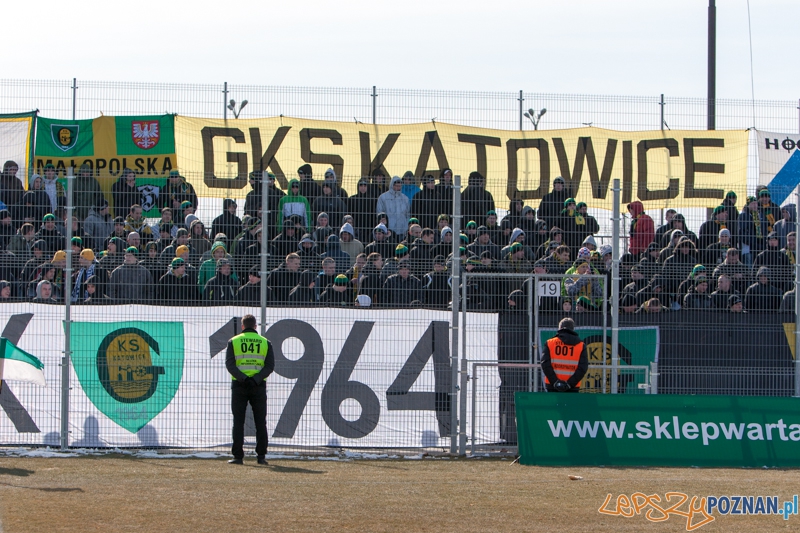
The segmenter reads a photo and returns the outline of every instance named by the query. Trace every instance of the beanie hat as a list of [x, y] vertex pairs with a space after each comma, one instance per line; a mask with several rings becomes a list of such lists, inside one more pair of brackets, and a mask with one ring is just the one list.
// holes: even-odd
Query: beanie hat
[[752, 202], [757, 201], [756, 197], [754, 196], [748, 196], [747, 195], [746, 200], [748, 204]]
[[343, 274], [338, 274], [334, 280], [334, 284], [339, 286], [346, 285], [349, 283], [347, 276]]
[[718, 206], [713, 209], [713, 215], [717, 215], [718, 214], [725, 211], [725, 207], [721, 205]]
[[94, 261], [95, 257], [93, 250], [86, 248], [88, 249], [83, 249], [80, 253], [80, 257], [88, 261]]
[[416, 218], [413, 217], [409, 219], [408, 222], [409, 225], [414, 224], [419, 224], [419, 220]]
[[559, 323], [558, 329], [560, 330], [563, 329], [571, 331], [574, 331], [575, 327], [574, 320], [571, 318], [563, 318]]
[[728, 191], [726, 194], [726, 198], [730, 198], [731, 197], [736, 198], [737, 196], [737, 194], [733, 191]]
[[408, 253], [408, 249], [405, 245], [401, 244], [398, 244], [395, 249], [395, 256], [399, 257], [402, 256], [406, 255]]
[[438, 255], [434, 257], [433, 262], [435, 264], [440, 264], [444, 265], [446, 262], [446, 260], [444, 256], [442, 255]]
[[177, 247], [175, 251], [176, 255], [176, 257], [178, 257], [184, 253], [189, 252], [189, 247], [185, 245], [182, 245]]
[[564, 201], [563, 206], [566, 208], [570, 203], [574, 204], [576, 202], [574, 198], [568, 198]]
[[188, 236], [189, 234], [188, 230], [185, 228], [179, 228], [176, 234], [176, 236], [180, 237], [181, 236]]
[[497, 216], [497, 214], [495, 210], [489, 210], [488, 212], [487, 210], [486, 216]]
[[65, 260], [67, 256], [65, 251], [61, 250], [57, 250], [54, 254], [52, 261], [50, 261], [54, 263], [58, 261]]
[[766, 196], [771, 196], [769, 191], [767, 188], [763, 188], [758, 194], [759, 198]]
[[171, 261], [171, 264], [172, 268], [177, 268], [184, 265], [185, 261], [181, 258], [177, 257]]
[[477, 228], [477, 225], [475, 221], [470, 221], [466, 224], [466, 228], [468, 229], [472, 229]]
[[47, 249], [47, 245], [46, 241], [42, 239], [38, 239], [31, 245], [31, 249], [36, 249], [41, 250], [43, 251]]
[[312, 175], [312, 169], [311, 165], [307, 164], [304, 164], [298, 168], [298, 174]]
[[590, 250], [586, 247], [582, 247], [578, 252], [577, 257], [580, 258], [585, 258], [590, 256], [591, 255]]
[[215, 250], [221, 248], [225, 251], [227, 251], [224, 243], [222, 242], [216, 241], [212, 244], [211, 249], [212, 256]]
[[694, 278], [699, 273], [703, 273], [706, 269], [705, 265], [700, 264], [696, 264], [692, 269], [690, 277]]
[[613, 251], [611, 245], [605, 244], [607, 245], [604, 245], [599, 248], [599, 252], [600, 256], [603, 256], [608, 255], [613, 253]]
[[459, 254], [461, 255], [465, 255], [467, 252], [466, 248], [462, 246], [463, 247], [459, 247]]
[[[139, 251], [138, 248], [134, 247], [135, 246], [131, 246], [127, 248], [126, 247], [125, 253], [129, 253], [134, 255], [138, 255]], [[83, 251], [82, 254], [83, 256]]]
[[219, 268], [225, 265], [229, 265], [231, 264], [229, 260], [226, 258], [220, 258], [216, 263], [217, 268]]
[[730, 237], [731, 235], [730, 229], [724, 228], [720, 230], [718, 235], [719, 237], [726, 236]]
[[558, 176], [554, 179], [553, 183], [555, 184], [558, 183], [565, 184], [565, 181], [563, 177], [559, 176]]
[[181, 209], [184, 209], [192, 207], [192, 203], [191, 202], [187, 200], [188, 201], [183, 201], [181, 204]]
[[43, 222], [51, 221], [55, 221], [56, 219], [56, 217], [51, 213], [47, 213], [49, 214], [45, 214], [42, 220], [43, 220]]
[[742, 303], [742, 301], [741, 297], [737, 294], [732, 295], [728, 297], [728, 302], [727, 307], [730, 308], [737, 304]]
[[82, 247], [82, 240], [81, 238], [76, 236], [71, 238], [71, 243], [72, 245]]
[[518, 242], [514, 242], [510, 247], [510, 251], [512, 254], [522, 250], [523, 248], [522, 244]]

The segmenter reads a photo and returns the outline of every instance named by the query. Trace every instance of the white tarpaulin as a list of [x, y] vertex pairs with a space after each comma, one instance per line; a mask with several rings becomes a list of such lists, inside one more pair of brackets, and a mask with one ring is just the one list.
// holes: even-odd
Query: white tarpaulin
[[800, 144], [800, 134], [792, 134], [757, 131], [758, 152], [759, 160], [759, 185], [767, 185], [770, 191], [772, 201], [780, 206], [797, 187], [800, 182]]
[[[267, 334], [276, 353], [276, 371], [268, 380], [268, 428], [271, 444], [314, 446], [373, 447], [448, 446], [450, 425], [449, 394], [451, 387], [449, 312], [420, 310], [334, 309], [330, 308], [280, 309], [267, 309]], [[230, 377], [225, 368], [225, 341], [239, 331], [237, 319], [248, 312], [259, 316], [258, 309], [237, 307], [196, 308], [133, 306], [74, 306], [72, 313], [72, 353], [70, 403], [70, 445], [87, 447], [132, 446], [203, 447], [229, 445], [232, 420], [230, 412]], [[0, 444], [57, 444], [60, 425], [61, 361], [64, 344], [63, 308], [25, 303], [3, 305], [5, 317], [33, 313], [16, 345], [43, 361], [47, 388], [28, 384], [6, 384], [0, 399]], [[497, 397], [479, 404], [479, 441], [498, 441], [498, 406]], [[471, 360], [496, 359], [498, 336], [465, 332]], [[499, 378], [493, 373], [484, 387], [499, 387]], [[496, 315], [486, 315], [481, 321], [494, 321], [496, 330]]]

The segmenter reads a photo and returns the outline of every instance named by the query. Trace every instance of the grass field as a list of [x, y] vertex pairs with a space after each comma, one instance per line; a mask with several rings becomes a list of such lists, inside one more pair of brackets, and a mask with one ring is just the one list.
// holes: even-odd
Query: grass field
[[[629, 518], [598, 513], [608, 493], [614, 494], [609, 508], [614, 509], [617, 495], [641, 492], [648, 495], [680, 492], [689, 495], [778, 495], [781, 502], [798, 492], [796, 471], [772, 470], [618, 468], [549, 468], [520, 466], [509, 459], [333, 460], [271, 459], [268, 467], [257, 467], [254, 457], [247, 457], [244, 466], [228, 465], [224, 459], [168, 459], [113, 455], [60, 458], [0, 456], [0, 532], [211, 532], [248, 531], [292, 532], [299, 531], [405, 532], [620, 531], [686, 531], [686, 517], [674, 514], [661, 524], [648, 521], [644, 510]], [[800, 515], [785, 521], [779, 516], [717, 516], [697, 531], [800, 530]], [[584, 477], [571, 482], [569, 475]], [[693, 523], [704, 520], [698, 513]]]

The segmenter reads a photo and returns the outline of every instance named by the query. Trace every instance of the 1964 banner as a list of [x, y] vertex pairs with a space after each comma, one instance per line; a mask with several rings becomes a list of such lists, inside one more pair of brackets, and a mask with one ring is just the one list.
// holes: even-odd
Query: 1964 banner
[[283, 190], [300, 165], [310, 163], [318, 180], [327, 168], [332, 167], [347, 189], [354, 192], [357, 180], [379, 169], [387, 176], [400, 175], [409, 170], [417, 177], [448, 167], [465, 179], [475, 169], [487, 178], [487, 187], [496, 200], [514, 197], [537, 200], [550, 191], [554, 177], [563, 175], [574, 197], [594, 207], [611, 209], [610, 180], [621, 179], [623, 203], [638, 199], [648, 207], [661, 207], [667, 202], [673, 207], [697, 207], [699, 198], [712, 207], [731, 189], [745, 196], [748, 137], [747, 131], [616, 131], [594, 128], [536, 131], [505, 131], [437, 123], [390, 125], [371, 125], [280, 117], [229, 121], [178, 116], [175, 120], [175, 143], [181, 171], [201, 196], [228, 197], [247, 186], [247, 173], [258, 169], [275, 173]]
[[[388, 310], [268, 309], [267, 333], [276, 355], [276, 371], [268, 380], [268, 427], [272, 444], [389, 447], [445, 446], [449, 444], [451, 383], [449, 313], [419, 310], [409, 322], [407, 312]], [[230, 377], [224, 365], [226, 340], [239, 332], [238, 317], [258, 309], [235, 307], [194, 308], [133, 306], [75, 307], [72, 312], [71, 337], [70, 445], [88, 447], [131, 446], [203, 447], [230, 443]], [[64, 344], [63, 308], [25, 303], [6, 305], [9, 328], [22, 329], [17, 346], [42, 360], [47, 383], [45, 388], [26, 383], [5, 383], [0, 398], [0, 444], [58, 444], [60, 426], [61, 361]], [[480, 402], [480, 439], [484, 441], [498, 440], [498, 406], [496, 398]], [[496, 353], [496, 337], [467, 333], [467, 345], [475, 348], [473, 359]]]

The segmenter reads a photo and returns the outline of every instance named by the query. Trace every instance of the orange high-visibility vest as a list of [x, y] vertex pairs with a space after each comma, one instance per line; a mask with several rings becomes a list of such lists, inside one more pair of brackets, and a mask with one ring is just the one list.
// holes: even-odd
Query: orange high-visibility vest
[[[559, 337], [555, 337], [547, 341], [547, 343], [552, 367], [558, 379], [565, 381], [569, 380], [578, 368], [580, 357], [584, 347], [584, 342], [573, 345], [566, 344]], [[545, 377], [546, 384], [550, 384], [550, 380]]]

